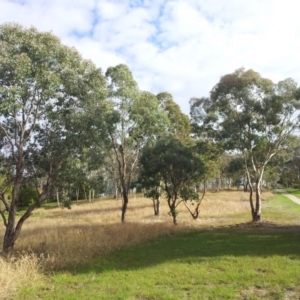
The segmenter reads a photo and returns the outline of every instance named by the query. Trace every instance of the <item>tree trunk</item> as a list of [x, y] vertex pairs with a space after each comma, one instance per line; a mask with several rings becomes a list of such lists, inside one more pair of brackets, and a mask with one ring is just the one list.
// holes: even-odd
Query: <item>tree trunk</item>
[[168, 199], [168, 205], [170, 209], [170, 212], [172, 216], [173, 220], [173, 223], [176, 227], [177, 223], [177, 219], [176, 204], [176, 197], [175, 195], [175, 200], [173, 199]]
[[153, 199], [153, 205], [154, 211], [154, 215], [157, 216], [160, 214], [160, 197], [157, 199]]
[[194, 212], [190, 209], [187, 203], [187, 201], [183, 201], [183, 203], [188, 210], [193, 219], [196, 220], [198, 217], [200, 212], [199, 208], [200, 206], [200, 202], [198, 202], [195, 208]]
[[253, 215], [252, 215], [254, 223], [255, 222], [259, 222], [261, 219], [261, 183], [260, 181], [256, 183], [255, 190], [256, 201], [255, 206], [255, 211]]
[[257, 212], [256, 211], [252, 217], [252, 221], [255, 222], [260, 222], [261, 221], [261, 217], [260, 213]]
[[203, 191], [202, 195], [197, 204], [193, 212], [189, 207], [187, 203], [187, 201], [183, 201], [183, 203], [188, 210], [194, 220], [196, 220], [199, 216], [200, 210], [200, 206], [202, 202], [203, 198], [204, 199], [206, 192], [206, 178], [204, 178]]
[[129, 183], [127, 186], [126, 181], [126, 167], [125, 158], [123, 150], [121, 151], [122, 157], [122, 164], [120, 161], [119, 166], [120, 181], [122, 192], [121, 190], [122, 202], [122, 209], [121, 222], [124, 223], [125, 221], [125, 217], [129, 200], [128, 195], [128, 189]]
[[60, 206], [59, 195], [58, 189], [56, 189], [56, 193], [57, 203], [58, 208]]
[[6, 230], [3, 241], [3, 251], [6, 256], [10, 256], [13, 250], [16, 238], [14, 230], [10, 231]]
[[116, 186], [115, 189], [115, 193], [114, 198], [117, 199], [118, 199], [118, 186]]
[[216, 189], [218, 193], [220, 190], [220, 177], [217, 177], [216, 180]]
[[[3, 241], [3, 252], [8, 256], [10, 256], [13, 250], [15, 242], [19, 236], [20, 235], [23, 224], [28, 218], [32, 213], [33, 210], [44, 201], [47, 199], [49, 191], [50, 181], [51, 180], [47, 180], [47, 183], [45, 188], [43, 192], [39, 196], [37, 200], [32, 204], [29, 206], [25, 212], [18, 221], [16, 225], [15, 222], [15, 217], [17, 209], [16, 210], [16, 205], [13, 205], [13, 197], [9, 213], [8, 221], [6, 227], [5, 233]], [[15, 192], [16, 187], [15, 185], [13, 195], [17, 195], [17, 191]]]
[[251, 177], [249, 171], [246, 166], [246, 168], [245, 172], [247, 185], [249, 186], [250, 193], [249, 194], [249, 201], [251, 210], [252, 220], [252, 221], [256, 222], [256, 212], [254, 207], [253, 196], [253, 186], [251, 181]]
[[125, 221], [125, 215], [127, 210], [128, 200], [128, 196], [127, 189], [123, 187], [122, 195], [123, 200], [122, 209], [121, 222], [124, 223]]
[[21, 187], [22, 182], [23, 162], [22, 155], [20, 155], [19, 162], [17, 166], [16, 174], [14, 182], [14, 185], [10, 207], [8, 214], [8, 218], [7, 222], [4, 236], [3, 241], [3, 251], [6, 255], [10, 255], [14, 247], [15, 241], [20, 233], [16, 232], [15, 226], [16, 220], [16, 214], [18, 206], [19, 198]]
[[76, 202], [78, 202], [79, 194], [79, 188], [77, 188], [76, 191]]
[[247, 192], [248, 191], [249, 181], [247, 174], [247, 172], [245, 172], [244, 177], [244, 183], [243, 181], [244, 188], [244, 192]]
[[251, 210], [252, 220], [253, 222], [257, 222], [261, 221], [261, 182], [263, 171], [264, 170], [262, 170], [257, 180], [256, 179], [255, 190], [255, 205], [254, 207], [253, 194], [253, 185], [249, 182], [250, 195], [249, 196]]
[[45, 200], [48, 193], [50, 182], [49, 177], [46, 185], [46, 191], [48, 192], [43, 192], [39, 197], [33, 204], [29, 206], [25, 212], [18, 221], [16, 224], [16, 215], [19, 202], [19, 198], [22, 184], [23, 174], [24, 159], [23, 154], [23, 149], [19, 148], [18, 162], [16, 166], [14, 182], [13, 183], [13, 190], [11, 202], [9, 208], [7, 221], [5, 221], [5, 232], [3, 240], [3, 252], [8, 256], [10, 256], [13, 250], [16, 241], [21, 232], [22, 226], [25, 221], [31, 214], [35, 207]]
[[14, 223], [14, 226], [7, 226], [6, 229], [3, 241], [3, 251], [5, 255], [9, 257], [10, 256], [12, 252], [16, 241], [21, 231], [22, 226], [25, 220], [30, 216], [31, 212], [36, 205], [35, 202], [32, 206], [32, 209], [29, 207], [25, 214], [24, 214], [18, 222], [16, 228]]
[[84, 185], [83, 184], [83, 188], [85, 199], [86, 201], [87, 197], [86, 190]]
[[177, 218], [176, 213], [173, 213], [172, 211], [173, 225], [177, 226], [178, 225], [177, 222]]

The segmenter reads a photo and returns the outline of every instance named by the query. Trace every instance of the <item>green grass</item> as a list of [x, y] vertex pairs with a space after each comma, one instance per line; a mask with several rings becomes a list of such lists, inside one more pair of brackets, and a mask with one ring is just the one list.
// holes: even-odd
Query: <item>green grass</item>
[[[40, 207], [42, 207], [47, 210], [48, 209], [54, 209], [58, 207], [57, 202], [44, 202], [46, 203], [42, 203]], [[16, 213], [16, 216], [19, 217], [20, 217], [26, 212], [27, 208], [25, 207], [19, 207]], [[31, 216], [31, 218], [37, 217], [38, 218], [43, 216], [43, 214], [41, 214], [34, 212]], [[62, 209], [66, 209], [65, 207], [61, 207]], [[8, 216], [8, 213], [5, 213], [6, 216]], [[79, 204], [77, 203], [76, 203], [77, 205]]]
[[291, 188], [286, 188], [285, 190], [289, 193], [294, 195], [295, 196], [300, 198], [300, 190], [299, 189]]
[[277, 227], [267, 222], [257, 226], [251, 224], [219, 228], [196, 230], [161, 237], [151, 242], [132, 247], [126, 247], [81, 264], [70, 266], [61, 271], [47, 275], [43, 283], [33, 289], [23, 288], [18, 295], [18, 299], [125, 299], [131, 300], [168, 299], [270, 299], [300, 299], [300, 228], [299, 224], [300, 206], [281, 195], [275, 195], [273, 199], [263, 202], [263, 220], [277, 222]]
[[38, 299], [241, 299], [258, 299], [261, 294], [267, 299], [282, 299], [287, 293], [300, 295], [300, 246], [299, 242], [300, 236], [299, 228], [293, 229], [264, 229], [260, 228], [232, 229], [225, 228], [209, 231], [196, 231], [160, 238], [153, 242], [126, 249], [122, 249], [114, 253], [99, 258], [82, 265], [70, 267], [69, 269], [50, 276], [48, 283], [29, 291], [25, 289], [20, 296], [24, 299], [32, 299], [38, 295]]
[[279, 193], [274, 192], [274, 196], [271, 200], [263, 201], [262, 206], [262, 216], [263, 220], [266, 220], [282, 224], [286, 224], [295, 225], [300, 224], [300, 206], [291, 200]]

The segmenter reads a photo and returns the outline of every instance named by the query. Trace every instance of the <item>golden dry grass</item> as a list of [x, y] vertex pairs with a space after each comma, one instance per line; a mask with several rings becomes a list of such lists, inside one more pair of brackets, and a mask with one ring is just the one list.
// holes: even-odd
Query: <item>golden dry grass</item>
[[9, 260], [6, 260], [0, 257], [0, 284], [1, 288], [0, 295], [0, 299], [12, 299], [16, 295], [17, 291], [20, 287], [25, 285], [36, 284], [41, 277], [40, 272], [39, 274], [40, 260], [34, 255], [25, 255], [18, 258], [14, 258]]
[[[34, 211], [34, 215], [25, 222], [21, 235], [17, 241], [15, 248], [16, 253], [23, 255], [32, 254], [32, 272], [37, 272], [37, 256], [41, 261], [46, 271], [57, 270], [72, 266], [103, 253], [107, 253], [117, 249], [152, 240], [159, 236], [171, 234], [194, 227], [201, 227], [227, 225], [250, 220], [248, 194], [241, 191], [225, 191], [217, 193], [208, 192], [201, 205], [200, 219], [193, 220], [183, 204], [178, 207], [179, 214], [178, 219], [179, 226], [173, 226], [166, 201], [162, 199], [160, 216], [154, 216], [153, 212], [152, 201], [140, 195], [130, 199], [125, 224], [120, 224], [121, 212], [121, 200], [108, 199], [102, 198], [90, 203], [83, 201], [73, 204], [71, 210], [59, 208], [40, 208]], [[21, 259], [11, 264], [7, 264], [6, 268], [11, 267], [16, 277], [26, 279], [22, 274], [24, 269], [21, 263]], [[249, 213], [244, 220], [236, 219], [236, 214]], [[269, 192], [264, 192], [264, 199], [273, 195]], [[0, 240], [3, 236], [3, 227], [0, 233]], [[0, 286], [9, 286], [9, 283]], [[24, 261], [31, 262], [28, 258]], [[17, 288], [18, 284], [12, 291]]]
[[[24, 223], [22, 232], [15, 246], [15, 252], [19, 258], [9, 262], [1, 259], [0, 264], [2, 277], [0, 277], [1, 291], [0, 299], [8, 299], [13, 296], [20, 285], [26, 285], [32, 282], [34, 278], [38, 276], [39, 262], [43, 265], [44, 270], [49, 271], [62, 269], [66, 267], [70, 268], [97, 256], [117, 249], [152, 240], [162, 235], [166, 235], [196, 227], [206, 227], [227, 225], [242, 222], [250, 221], [250, 212], [248, 198], [248, 194], [241, 191], [224, 191], [219, 193], [208, 192], [203, 200], [199, 219], [193, 220], [183, 204], [179, 205], [178, 226], [173, 226], [166, 201], [162, 199], [160, 216], [154, 216], [151, 200], [139, 195], [130, 199], [125, 224], [120, 224], [121, 212], [121, 200], [101, 198], [91, 203], [83, 201], [73, 204], [71, 210], [59, 208], [40, 208], [34, 211], [33, 216]], [[266, 199], [272, 196], [272, 192], [265, 192], [263, 196]], [[2, 226], [0, 232], [0, 239], [2, 239], [4, 231]], [[236, 216], [244, 213], [244, 220]]]
[[[160, 216], [153, 216], [152, 201], [140, 195], [130, 199], [125, 224], [120, 224], [121, 212], [121, 200], [105, 199], [98, 199], [92, 203], [82, 202], [73, 204], [71, 210], [59, 208], [46, 209], [40, 208], [34, 211], [34, 216], [28, 219], [24, 225], [23, 230], [15, 246], [15, 250], [20, 253], [33, 253], [44, 258], [44, 263], [47, 270], [55, 270], [63, 268], [67, 265], [77, 264], [100, 254], [112, 251], [119, 248], [151, 240], [159, 236], [169, 234], [195, 227], [218, 226], [250, 221], [248, 194], [241, 191], [226, 191], [216, 193], [208, 192], [201, 205], [200, 219], [193, 220], [183, 204], [179, 204], [178, 227], [173, 226], [166, 201], [162, 199]], [[249, 213], [244, 220], [236, 219], [236, 215], [242, 213]], [[265, 191], [264, 198], [269, 198], [272, 194]]]

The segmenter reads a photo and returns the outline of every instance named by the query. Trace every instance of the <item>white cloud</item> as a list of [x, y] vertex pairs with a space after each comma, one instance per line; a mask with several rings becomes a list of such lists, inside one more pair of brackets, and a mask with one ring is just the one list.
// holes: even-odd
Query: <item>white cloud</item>
[[0, 19], [1, 23], [14, 21], [26, 26], [34, 26], [43, 31], [51, 31], [62, 39], [75, 32], [82, 34], [89, 31], [91, 28], [93, 1], [86, 1], [78, 0], [74, 1], [68, 0], [61, 1], [57, 0], [53, 0], [50, 2], [46, 0], [11, 1], [7, 0], [0, 0], [1, 9], [0, 12]]
[[62, 42], [77, 48], [85, 58], [91, 59], [105, 71], [107, 67], [125, 62], [133, 72], [141, 88], [157, 93], [164, 90], [173, 93], [175, 99], [187, 114], [189, 110], [189, 98], [195, 96], [206, 96], [222, 75], [231, 72], [240, 67], [251, 68], [276, 81], [291, 77], [300, 83], [300, 61], [298, 57], [300, 52], [300, 21], [298, 14], [300, 3], [296, 0], [174, 0], [63, 0], [26, 0], [20, 1], [0, 0], [0, 23], [14, 21], [26, 26], [32, 25], [43, 31], [51, 31], [61, 38]]

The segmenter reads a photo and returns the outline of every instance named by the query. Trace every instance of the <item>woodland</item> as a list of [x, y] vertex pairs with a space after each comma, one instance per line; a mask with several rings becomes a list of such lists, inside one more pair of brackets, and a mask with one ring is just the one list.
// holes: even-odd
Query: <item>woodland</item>
[[249, 220], [258, 223], [263, 219], [262, 190], [279, 187], [300, 187], [300, 151], [299, 126], [300, 90], [295, 80], [288, 78], [276, 83], [254, 71], [241, 68], [221, 77], [207, 96], [188, 99], [190, 106], [190, 116], [185, 115], [168, 90], [155, 94], [140, 89], [128, 66], [122, 64], [103, 70], [90, 61], [83, 59], [76, 49], [63, 45], [57, 37], [50, 33], [40, 32], [34, 27], [27, 29], [17, 24], [2, 24], [0, 28], [0, 210], [4, 228], [3, 249], [4, 255], [11, 255], [24, 223], [33, 213], [35, 209], [52, 202], [68, 209], [81, 198], [91, 203], [96, 198], [112, 195], [121, 201], [121, 223], [126, 222], [126, 214], [132, 196], [140, 192], [153, 203], [153, 215], [159, 215], [161, 202], [166, 202], [173, 224], [177, 226], [178, 206], [183, 204], [191, 219], [199, 219], [201, 204], [208, 190], [239, 189], [245, 191], [249, 205]]

